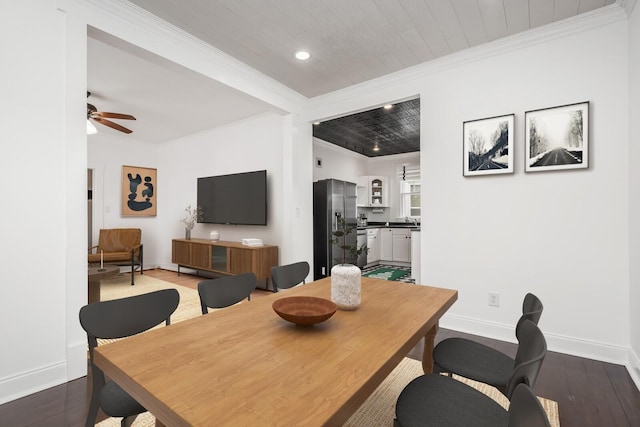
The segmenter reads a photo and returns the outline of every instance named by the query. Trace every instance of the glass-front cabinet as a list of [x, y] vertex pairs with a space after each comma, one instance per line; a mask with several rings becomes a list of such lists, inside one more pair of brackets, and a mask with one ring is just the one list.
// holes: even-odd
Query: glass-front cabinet
[[211, 269], [216, 271], [227, 272], [227, 248], [223, 246], [211, 246]]
[[389, 180], [387, 176], [362, 176], [358, 178], [357, 194], [358, 206], [363, 207], [383, 207], [381, 208], [389, 207], [389, 202], [388, 198], [389, 192], [388, 186]]

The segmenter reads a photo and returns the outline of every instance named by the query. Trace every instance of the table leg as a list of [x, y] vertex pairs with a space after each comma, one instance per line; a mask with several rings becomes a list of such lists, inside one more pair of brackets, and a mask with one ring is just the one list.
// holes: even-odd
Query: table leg
[[433, 358], [434, 340], [437, 333], [438, 327], [438, 322], [426, 333], [424, 340], [424, 348], [422, 358], [422, 364], [424, 373], [428, 374], [433, 372]]
[[89, 281], [88, 284], [88, 302], [89, 304], [100, 301], [100, 280], [96, 281]]

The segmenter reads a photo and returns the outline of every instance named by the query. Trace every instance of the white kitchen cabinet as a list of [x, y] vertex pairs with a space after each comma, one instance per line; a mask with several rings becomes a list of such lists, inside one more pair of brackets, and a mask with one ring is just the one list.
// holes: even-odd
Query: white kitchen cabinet
[[411, 263], [411, 229], [407, 228], [381, 228], [379, 233], [380, 237], [380, 245], [379, 247], [380, 261], [389, 261], [407, 263]]
[[357, 205], [363, 207], [379, 207], [384, 208], [389, 207], [389, 178], [385, 176], [364, 176], [358, 177], [357, 192]]
[[380, 228], [380, 245], [379, 252], [381, 261], [393, 261], [393, 241], [392, 228]]
[[411, 229], [395, 228], [392, 231], [392, 261], [403, 262], [411, 263]]
[[369, 207], [389, 207], [388, 193], [389, 195], [388, 182], [389, 182], [388, 177], [378, 176], [369, 176]]
[[366, 207], [369, 205], [368, 192], [369, 194], [368, 185], [368, 176], [362, 176], [357, 179], [356, 191], [357, 193], [357, 207]]
[[379, 229], [367, 229], [367, 247], [369, 250], [367, 254], [367, 264], [368, 264], [380, 261], [379, 248]]

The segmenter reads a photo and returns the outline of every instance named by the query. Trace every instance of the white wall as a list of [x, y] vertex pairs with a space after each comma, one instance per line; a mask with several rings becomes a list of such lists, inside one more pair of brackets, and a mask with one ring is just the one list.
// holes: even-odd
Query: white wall
[[[431, 201], [422, 218], [422, 282], [459, 289], [459, 298], [442, 325], [477, 333], [513, 338], [512, 329], [525, 292], [534, 292], [546, 303], [541, 322], [551, 349], [619, 362], [628, 344], [629, 329], [627, 232], [628, 228], [628, 161], [627, 97], [626, 24], [617, 22], [471, 63], [434, 75], [422, 82], [422, 155], [423, 199]], [[590, 168], [586, 170], [524, 174], [524, 111], [590, 100]], [[463, 121], [515, 112], [515, 175], [463, 178], [461, 171], [461, 127]], [[502, 307], [497, 309], [487, 306], [487, 292], [500, 292]], [[493, 324], [511, 326], [501, 333]]]
[[[188, 47], [181, 41], [166, 40], [167, 34], [147, 22], [143, 30], [135, 21], [104, 13], [82, 1], [28, 0], [4, 4], [0, 16], [0, 43], [3, 59], [0, 75], [5, 83], [2, 93], [3, 154], [0, 158], [3, 199], [13, 208], [3, 210], [2, 232], [3, 254], [7, 267], [0, 274], [0, 281], [5, 285], [3, 298], [12, 302], [1, 311], [3, 349], [0, 353], [0, 404], [86, 374], [86, 337], [78, 321], [78, 311], [87, 299], [86, 263], [87, 233], [86, 169], [89, 165], [87, 147], [96, 141], [87, 142], [84, 114], [86, 106], [86, 31], [89, 24], [160, 54], [170, 52], [207, 74], [233, 75], [232, 82], [235, 88], [254, 88], [261, 99], [274, 102], [278, 107], [295, 109], [302, 97], [251, 71], [240, 70], [244, 65], [210, 54], [202, 46]], [[153, 167], [157, 159], [161, 186], [159, 196], [159, 209], [179, 208], [164, 201], [164, 192], [169, 190], [171, 180], [163, 176], [163, 163], [143, 149], [127, 147], [123, 140], [113, 137], [111, 146], [96, 147], [107, 158], [92, 157], [90, 166], [98, 168], [103, 186], [115, 179], [114, 187], [106, 188], [104, 204], [111, 210], [103, 212], [96, 226], [139, 225], [144, 229], [145, 252], [154, 263], [169, 256], [170, 238], [179, 218], [149, 218], [130, 220], [119, 217], [119, 170], [123, 163]], [[257, 152], [268, 165], [279, 166], [300, 177], [296, 184], [284, 185], [280, 174], [275, 172], [271, 183], [275, 189], [273, 217], [278, 219], [278, 206], [283, 204], [283, 189], [297, 186], [311, 188], [311, 168], [306, 175], [295, 168], [292, 155], [287, 156], [273, 141], [289, 140], [289, 150], [311, 161], [311, 126], [290, 115], [286, 124], [283, 118], [266, 118], [267, 128], [245, 133], [254, 144], [267, 143], [258, 150], [230, 137], [249, 159], [246, 165], [253, 166]], [[298, 207], [300, 216], [289, 223], [293, 230], [309, 229], [310, 202]], [[283, 251], [304, 254], [307, 246], [298, 236], [304, 233], [291, 233], [296, 241]], [[269, 243], [279, 244], [274, 237], [284, 235], [277, 221], [269, 235], [261, 236]], [[124, 162], [119, 162], [108, 150], [124, 143]], [[154, 224], [171, 224], [165, 234], [153, 233]], [[234, 161], [243, 160], [219, 147], [215, 154], [223, 153]], [[294, 207], [305, 197], [296, 193]], [[186, 169], [194, 160], [184, 155]], [[162, 246], [164, 253], [154, 252]], [[41, 256], [25, 256], [36, 252]], [[285, 157], [290, 162], [283, 167]]]
[[[422, 200], [429, 205], [422, 214], [422, 283], [459, 289], [459, 300], [442, 320], [442, 326], [514, 341], [513, 330], [525, 292], [536, 292], [546, 304], [541, 325], [548, 339], [550, 349], [625, 364], [629, 344], [628, 163], [628, 47], [626, 17], [620, 9], [609, 8], [601, 14], [586, 16], [560, 28], [544, 29], [448, 57], [425, 66], [315, 99], [308, 119], [336, 116], [390, 100], [419, 94], [421, 101], [421, 154]], [[524, 111], [583, 101], [591, 101], [590, 166], [589, 170], [524, 174]], [[462, 178], [462, 125], [463, 121], [515, 112], [515, 174]], [[501, 308], [487, 307], [488, 292], [501, 293]]]
[[127, 135], [97, 124], [98, 134], [87, 136], [87, 153], [88, 167], [94, 170], [93, 206], [94, 213], [93, 232], [93, 244], [97, 245], [100, 228], [140, 228], [142, 232], [142, 242], [144, 246], [144, 269], [151, 268], [160, 263], [158, 248], [161, 243], [158, 234], [160, 219], [167, 209], [170, 198], [160, 185], [156, 186], [157, 216], [148, 216], [134, 217], [121, 215], [122, 201], [122, 165], [152, 168], [156, 168], [159, 181], [166, 172], [159, 168], [158, 153], [159, 144], [155, 144], [142, 141], [136, 138], [135, 133]]
[[[283, 184], [282, 179], [282, 159], [283, 117], [273, 114], [267, 114], [163, 143], [152, 143], [136, 140], [135, 135], [121, 135], [109, 129], [98, 128], [99, 133], [88, 137], [88, 166], [95, 170], [94, 207], [96, 220], [94, 224], [95, 239], [100, 228], [134, 227], [142, 229], [145, 269], [159, 267], [176, 270], [178, 266], [171, 264], [171, 238], [184, 238], [184, 224], [179, 221], [185, 217], [185, 209], [188, 205], [197, 206], [197, 178], [266, 169], [268, 182], [268, 226], [256, 226], [197, 224], [192, 231], [192, 238], [208, 238], [211, 230], [219, 230], [222, 240], [238, 241], [244, 238], [261, 238], [265, 244], [281, 246]], [[121, 212], [121, 182], [123, 165], [157, 168], [157, 217], [122, 217]]]
[[[368, 159], [367, 157], [317, 138], [313, 138], [313, 180], [316, 181], [326, 179], [336, 179], [350, 182], [357, 183], [357, 177], [366, 175]], [[322, 168], [315, 165], [318, 158], [322, 159]]]
[[[0, 118], [2, 125], [2, 154], [0, 158], [0, 192], [3, 202], [0, 230], [2, 241], [3, 267], [0, 272], [3, 305], [0, 314], [2, 349], [0, 353], [0, 403], [65, 381], [78, 373], [67, 362], [77, 359], [78, 352], [70, 349], [69, 343], [77, 343], [83, 338], [77, 321], [77, 311], [81, 300], [86, 301], [86, 244], [86, 154], [84, 135], [76, 130], [82, 124], [83, 109], [81, 97], [75, 102], [66, 98], [69, 91], [81, 93], [86, 84], [84, 73], [78, 75], [68, 72], [68, 66], [79, 66], [64, 54], [71, 44], [82, 44], [82, 40], [66, 39], [67, 30], [76, 27], [74, 22], [56, 9], [53, 1], [31, 1], [3, 3], [0, 18], [0, 49], [2, 53]], [[70, 319], [75, 316], [75, 326], [68, 327]]]
[[630, 246], [630, 291], [629, 295], [631, 351], [629, 357], [630, 372], [636, 383], [640, 385], [640, 261], [640, 210], [640, 167], [640, 151], [639, 140], [634, 126], [640, 122], [640, 8], [636, 5], [630, 17], [628, 25], [629, 31], [629, 82], [630, 86], [629, 95], [630, 114], [628, 130], [629, 134], [629, 148], [630, 152], [629, 163], [630, 172], [629, 177], [629, 201], [630, 205], [629, 214], [630, 228], [629, 232]]
[[265, 244], [281, 246], [283, 231], [283, 163], [282, 159], [283, 141], [283, 117], [273, 114], [266, 114], [207, 131], [163, 143], [158, 146], [159, 158], [158, 194], [163, 200], [158, 204], [163, 213], [159, 216], [158, 243], [158, 264], [166, 268], [178, 268], [171, 264], [171, 238], [184, 238], [184, 224], [180, 222], [185, 214], [184, 210], [188, 205], [197, 206], [197, 178], [267, 169], [268, 202], [267, 226], [197, 224], [190, 235], [194, 238], [208, 238], [211, 230], [219, 230], [221, 240], [230, 241], [239, 241], [243, 238], [261, 238]]

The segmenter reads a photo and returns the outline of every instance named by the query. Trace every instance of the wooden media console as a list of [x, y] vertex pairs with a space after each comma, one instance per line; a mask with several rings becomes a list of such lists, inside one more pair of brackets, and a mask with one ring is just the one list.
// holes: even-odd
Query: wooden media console
[[268, 289], [268, 283], [271, 276], [271, 268], [278, 265], [278, 247], [270, 245], [258, 246], [249, 246], [236, 242], [220, 241], [216, 242], [204, 239], [172, 239], [172, 263], [178, 264], [178, 275], [180, 271], [180, 266], [222, 275], [233, 275], [251, 272], [255, 274], [258, 280], [265, 279], [265, 288]]

